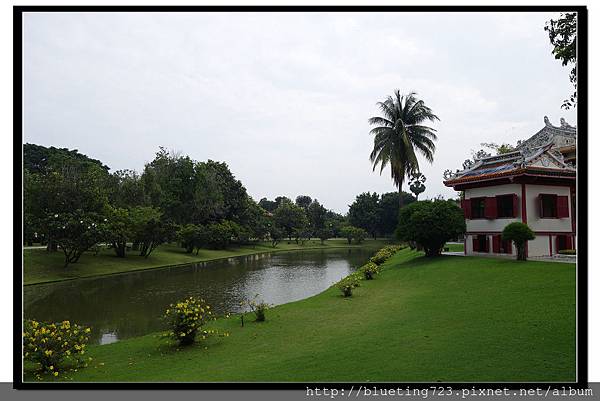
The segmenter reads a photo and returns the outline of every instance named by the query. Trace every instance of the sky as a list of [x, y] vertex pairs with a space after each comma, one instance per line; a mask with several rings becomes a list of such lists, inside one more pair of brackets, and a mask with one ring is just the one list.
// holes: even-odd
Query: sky
[[575, 126], [576, 111], [559, 108], [573, 90], [568, 78], [569, 69], [553, 58], [544, 23], [557, 14], [541, 13], [32, 13], [25, 15], [23, 35], [24, 101], [24, 142], [76, 149], [116, 170], [131, 169], [141, 172], [161, 146], [200, 161], [210, 159], [226, 162], [254, 199], [307, 194], [334, 211], [345, 213], [357, 194], [368, 191], [380, 193], [395, 191], [389, 169], [373, 171], [369, 158], [373, 143], [368, 118], [379, 114], [377, 104], [398, 89], [405, 94], [414, 90], [441, 120], [431, 125], [439, 134], [433, 163], [420, 159], [421, 172], [427, 177], [426, 190], [419, 198], [454, 197], [456, 193], [442, 184], [444, 169], [457, 169], [484, 142], [511, 143], [528, 138], [544, 126], [544, 115], [556, 126], [562, 117]]

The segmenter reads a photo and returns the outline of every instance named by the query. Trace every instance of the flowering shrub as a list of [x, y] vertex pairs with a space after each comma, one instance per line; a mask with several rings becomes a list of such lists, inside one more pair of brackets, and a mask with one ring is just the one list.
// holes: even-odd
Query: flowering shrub
[[380, 249], [373, 257], [371, 257], [370, 261], [378, 265], [381, 265], [398, 251], [405, 248], [405, 246], [397, 245], [390, 245]]
[[365, 280], [370, 280], [374, 278], [374, 275], [379, 273], [379, 266], [376, 264], [372, 262], [368, 262], [368, 263], [361, 267], [360, 270], [364, 276]]
[[189, 297], [186, 299], [171, 305], [165, 312], [164, 319], [166, 320], [170, 330], [166, 335], [176, 341], [181, 345], [189, 345], [195, 342], [196, 336], [200, 333], [203, 340], [210, 335], [216, 334], [228, 337], [228, 333], [220, 333], [215, 330], [206, 330], [201, 328], [208, 322], [216, 320], [216, 316], [212, 313], [211, 308], [203, 299], [197, 299], [193, 297]]
[[244, 304], [248, 305], [250, 309], [255, 315], [256, 321], [261, 322], [266, 320], [265, 312], [272, 306], [262, 300], [259, 301], [258, 298], [259, 294], [256, 294], [253, 299], [242, 302], [242, 306]]
[[352, 296], [353, 289], [360, 286], [360, 276], [354, 273], [339, 281], [336, 285], [337, 287], [342, 293], [344, 297], [348, 297]]
[[24, 359], [38, 364], [39, 371], [50, 373], [54, 376], [59, 376], [59, 371], [68, 369], [63, 364], [63, 362], [71, 362], [70, 366], [78, 366], [84, 363], [83, 358], [91, 330], [89, 327], [85, 327], [65, 321], [58, 323], [46, 323], [33, 320], [24, 321], [23, 344]]

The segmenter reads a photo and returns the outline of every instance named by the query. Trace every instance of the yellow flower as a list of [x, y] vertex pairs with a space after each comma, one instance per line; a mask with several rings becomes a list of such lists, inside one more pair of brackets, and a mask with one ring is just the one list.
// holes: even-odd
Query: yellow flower
[[52, 365], [48, 368], [51, 370], [55, 369], [54, 368], [54, 366]]
[[58, 376], [58, 372], [54, 372], [54, 375], [55, 377]]

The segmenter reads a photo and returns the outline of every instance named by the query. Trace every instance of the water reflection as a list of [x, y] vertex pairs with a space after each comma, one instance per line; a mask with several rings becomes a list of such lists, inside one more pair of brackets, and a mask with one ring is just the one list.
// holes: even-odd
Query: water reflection
[[125, 338], [142, 335], [163, 329], [160, 318], [167, 305], [189, 295], [201, 297], [208, 301], [217, 313], [240, 312], [239, 302], [258, 293], [267, 303], [280, 304], [307, 298], [322, 291], [365, 262], [373, 251], [368, 249], [339, 249], [335, 250], [313, 250], [252, 255], [209, 262], [204, 262], [184, 267], [171, 268], [118, 275], [107, 277], [24, 287], [25, 317], [46, 321], [70, 320], [93, 327], [93, 342], [105, 344]]

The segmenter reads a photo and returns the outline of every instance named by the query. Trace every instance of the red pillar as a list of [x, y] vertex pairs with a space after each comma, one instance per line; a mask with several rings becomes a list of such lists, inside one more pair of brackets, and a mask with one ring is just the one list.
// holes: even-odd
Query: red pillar
[[[526, 187], [525, 183], [521, 183], [521, 192], [522, 190], [521, 199], [521, 208], [522, 222], [527, 225], [527, 217], [526, 196]], [[525, 244], [525, 256], [528, 257], [528, 240]]]

